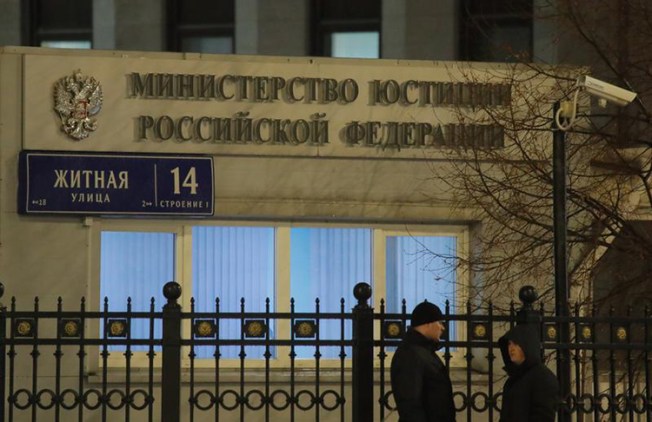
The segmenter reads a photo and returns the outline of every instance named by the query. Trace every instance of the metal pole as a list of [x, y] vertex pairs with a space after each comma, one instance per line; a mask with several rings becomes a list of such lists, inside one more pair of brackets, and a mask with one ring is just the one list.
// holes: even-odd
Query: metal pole
[[[7, 379], [6, 356], [6, 308], [0, 302], [0, 371], [2, 372], [2, 376], [0, 376], [0, 420], [5, 421], [5, 414], [6, 388], [5, 388]], [[4, 285], [0, 282], [0, 300], [4, 293]]]
[[167, 300], [167, 304], [163, 306], [162, 367], [162, 378], [161, 389], [162, 387], [161, 418], [161, 422], [180, 422], [180, 391], [181, 375], [180, 371], [181, 361], [181, 306], [177, 303], [177, 299], [181, 296], [181, 286], [177, 283], [172, 281], [165, 284], [163, 292]]
[[[555, 115], [560, 106], [560, 102], [556, 102], [553, 108], [553, 218], [554, 252], [555, 290], [555, 311], [558, 321], [559, 345], [568, 346], [570, 339], [568, 312], [568, 302], [569, 296], [567, 268], [567, 186], [566, 139], [565, 132], [557, 127]], [[563, 348], [558, 351], [557, 364], [557, 375], [560, 386], [560, 396], [565, 402], [570, 394], [570, 349]], [[566, 405], [559, 410], [559, 422], [570, 422], [570, 413]]]
[[373, 384], [373, 310], [367, 302], [372, 293], [371, 286], [366, 283], [358, 283], [354, 288], [354, 295], [358, 302], [353, 311], [353, 328], [352, 367], [352, 422], [364, 422], [373, 421]]

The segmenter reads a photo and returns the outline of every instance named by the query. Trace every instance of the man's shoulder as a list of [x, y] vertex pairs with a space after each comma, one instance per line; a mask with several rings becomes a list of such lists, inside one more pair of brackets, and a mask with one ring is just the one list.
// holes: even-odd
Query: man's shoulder
[[415, 358], [418, 354], [418, 350], [419, 346], [413, 343], [404, 341], [399, 344], [394, 354], [392, 361], [401, 360], [411, 360]]
[[556, 377], [554, 373], [545, 363], [541, 362], [537, 365], [538, 372], [539, 371], [542, 373], [546, 374], [546, 376], [553, 377], [556, 379]]
[[405, 338], [398, 344], [396, 352], [402, 351], [400, 352], [415, 352], [420, 349], [426, 349], [423, 344], [422, 344], [415, 340], [410, 338]]
[[538, 363], [532, 372], [537, 379], [536, 381], [539, 386], [544, 387], [548, 387], [555, 388], [558, 384], [557, 378], [553, 371], [549, 368], [543, 363]]

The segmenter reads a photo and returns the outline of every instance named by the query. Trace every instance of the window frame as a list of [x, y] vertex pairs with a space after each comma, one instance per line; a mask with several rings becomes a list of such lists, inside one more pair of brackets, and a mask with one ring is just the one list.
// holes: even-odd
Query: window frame
[[[231, 22], [209, 23], [186, 23], [180, 22], [180, 8], [183, 0], [166, 0], [167, 42], [167, 51], [182, 52], [183, 39], [189, 37], [227, 37], [231, 39], [231, 53], [235, 54], [235, 1], [233, 0], [233, 19]], [[219, 1], [214, 4], [219, 6]], [[214, 53], [205, 53], [209, 55]]]
[[[377, 32], [379, 35], [379, 45], [378, 58], [382, 58], [382, 1], [379, 7], [379, 13], [377, 17], [369, 16], [362, 18], [353, 18], [349, 16], [340, 16], [327, 18], [323, 17], [323, 12], [324, 8], [323, 3], [330, 0], [313, 0], [311, 3], [310, 20], [312, 22], [311, 29], [311, 56], [332, 57], [331, 34], [341, 32]], [[351, 5], [358, 5], [352, 1]]]
[[[371, 230], [371, 284], [373, 291], [371, 306], [379, 311], [381, 298], [386, 297], [386, 238], [392, 236], [456, 236], [456, 254], [459, 260], [468, 257], [469, 227], [458, 225], [426, 225], [420, 226], [335, 223], [328, 224], [233, 221], [204, 220], [200, 221], [186, 220], [119, 220], [96, 218], [86, 221], [91, 228], [89, 243], [91, 261], [90, 282], [88, 286], [89, 310], [102, 310], [102, 300], [99, 296], [100, 288], [100, 262], [101, 232], [106, 231], [122, 231], [171, 233], [175, 235], [175, 277], [182, 287], [180, 303], [185, 313], [190, 310], [192, 292], [192, 227], [197, 226], [274, 227], [275, 263], [274, 312], [290, 312], [290, 234], [292, 228], [365, 228]], [[458, 267], [456, 273], [455, 310], [465, 310], [463, 299], [469, 296], [469, 274]], [[286, 368], [290, 366], [289, 346], [276, 346], [276, 356], [270, 360], [270, 368]], [[90, 360], [90, 370], [96, 373], [102, 367], [99, 346], [89, 352]], [[124, 358], [120, 352], [113, 352], [108, 359], [108, 367], [124, 368]], [[133, 352], [131, 366], [148, 366], [147, 352]], [[278, 324], [274, 330], [277, 338], [290, 339], [291, 335], [289, 324]], [[452, 351], [451, 366], [463, 367], [465, 363], [462, 350]], [[194, 359], [194, 368], [214, 368], [214, 359]], [[466, 323], [459, 321], [455, 323], [459, 341], [464, 341], [467, 337]], [[240, 367], [240, 359], [220, 359], [220, 366], [227, 369]], [[340, 359], [320, 359], [320, 366], [324, 368], [340, 368]], [[295, 368], [312, 368], [316, 365], [314, 359], [296, 359]], [[247, 359], [247, 368], [265, 368], [265, 359]], [[182, 368], [190, 368], [189, 347], [182, 347]], [[185, 319], [182, 324], [182, 338], [191, 338], [191, 326]], [[99, 333], [99, 321], [89, 321], [89, 332]], [[380, 325], [374, 322], [374, 338], [380, 338]], [[160, 353], [156, 354], [154, 361], [155, 367], [160, 367], [161, 361]], [[163, 300], [156, 300], [156, 312], [162, 311]], [[352, 304], [355, 300], [351, 291], [351, 297], [345, 297], [346, 304]], [[351, 360], [349, 355], [344, 367], [350, 368]], [[380, 367], [380, 359], [374, 359], [374, 367]], [[390, 359], [394, 352], [386, 351]]]
[[86, 41], [90, 43], [90, 49], [93, 49], [93, 18], [92, 5], [91, 3], [90, 25], [85, 27], [51, 28], [44, 28], [39, 21], [39, 17], [41, 14], [41, 2], [46, 0], [25, 0], [21, 2], [21, 13], [22, 43], [26, 45], [40, 47], [43, 41]]
[[[104, 299], [100, 297], [101, 288], [100, 281], [101, 237], [102, 231], [123, 232], [171, 233], [175, 236], [174, 243], [175, 257], [174, 268], [175, 280], [181, 280], [185, 278], [183, 257], [185, 252], [187, 233], [183, 231], [183, 226], [161, 222], [148, 222], [129, 220], [114, 221], [88, 218], [84, 223], [91, 225], [89, 244], [90, 248], [91, 274], [92, 282], [88, 284], [88, 305], [90, 311], [102, 311]], [[89, 356], [97, 357], [89, 360], [89, 371], [97, 374], [101, 366], [100, 346], [90, 346], [89, 351]], [[148, 366], [149, 362], [146, 352], [136, 350], [133, 354], [131, 364], [135, 367], [143, 367]], [[120, 352], [112, 352], [107, 359], [107, 366], [112, 367], [124, 367], [124, 358]], [[89, 319], [87, 323], [88, 332], [99, 334], [100, 330], [99, 323], [101, 319]], [[182, 309], [190, 309], [190, 297], [186, 298], [182, 295]], [[154, 367], [161, 367], [162, 361], [161, 353], [157, 353], [154, 359]], [[160, 299], [155, 302], [155, 312], [161, 312], [164, 300]], [[183, 251], [180, 255], [179, 251]]]
[[[459, 56], [461, 60], [472, 61], [498, 61], [489, 59], [480, 59], [476, 57], [472, 57], [473, 53], [472, 48], [473, 40], [479, 36], [483, 36], [483, 31], [489, 28], [518, 26], [521, 24], [530, 28], [529, 47], [528, 53], [529, 57], [528, 61], [531, 61], [534, 55], [534, 35], [533, 31], [534, 19], [534, 1], [531, 2], [531, 10], [526, 13], [518, 10], [482, 13], [482, 12], [473, 12], [470, 3], [475, 0], [464, 0], [460, 2], [459, 9], [460, 22], [459, 29]], [[506, 59], [501, 62], [514, 62], [519, 60]], [[487, 39], [489, 45], [492, 39]]]

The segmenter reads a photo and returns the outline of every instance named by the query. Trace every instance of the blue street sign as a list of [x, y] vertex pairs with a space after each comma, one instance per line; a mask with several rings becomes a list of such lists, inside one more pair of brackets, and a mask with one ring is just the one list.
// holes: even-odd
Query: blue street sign
[[19, 183], [18, 212], [22, 214], [135, 215], [157, 215], [212, 216], [214, 211], [213, 157], [200, 156], [128, 154], [22, 151], [19, 158]]

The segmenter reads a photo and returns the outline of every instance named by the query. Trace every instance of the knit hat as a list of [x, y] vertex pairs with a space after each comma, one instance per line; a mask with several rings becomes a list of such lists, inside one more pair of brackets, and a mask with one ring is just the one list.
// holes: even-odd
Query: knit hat
[[413, 311], [411, 317], [411, 326], [416, 327], [420, 325], [436, 321], [440, 321], [443, 320], [443, 315], [439, 307], [435, 304], [424, 301], [416, 306]]

